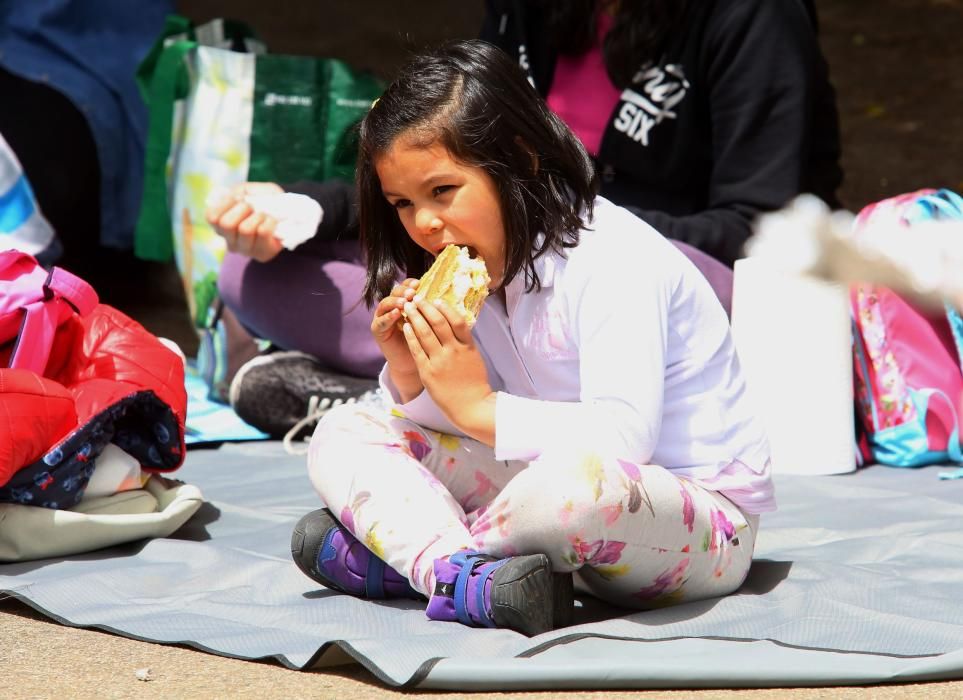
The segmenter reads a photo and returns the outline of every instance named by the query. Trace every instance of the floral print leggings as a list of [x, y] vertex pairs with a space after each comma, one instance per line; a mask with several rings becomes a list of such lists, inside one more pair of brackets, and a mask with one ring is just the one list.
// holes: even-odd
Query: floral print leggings
[[320, 496], [340, 521], [377, 556], [408, 578], [414, 588], [427, 596], [434, 588], [433, 560], [467, 548], [500, 557], [536, 553], [547, 554], [556, 572], [577, 571], [579, 587], [610, 603], [635, 608], [647, 608], [724, 595], [737, 589], [749, 572], [758, 518], [746, 515], [725, 497], [677, 476], [663, 467], [602, 458], [590, 453], [546, 453], [533, 462], [498, 461], [490, 447], [473, 439], [434, 432], [379, 406], [340, 405], [324, 416], [313, 435], [308, 454], [309, 477]]

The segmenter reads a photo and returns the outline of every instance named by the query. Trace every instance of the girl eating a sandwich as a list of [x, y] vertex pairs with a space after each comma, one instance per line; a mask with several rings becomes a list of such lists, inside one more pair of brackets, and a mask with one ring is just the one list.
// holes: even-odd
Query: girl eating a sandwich
[[[551, 113], [510, 57], [482, 41], [458, 41], [412, 61], [369, 112], [361, 126], [358, 171], [360, 221], [367, 264], [366, 299], [376, 307], [370, 328], [387, 361], [380, 378], [386, 405], [342, 405], [325, 414], [312, 437], [308, 459], [310, 479], [327, 507], [302, 517], [292, 537], [292, 555], [304, 573], [327, 587], [363, 597], [426, 597], [428, 618], [539, 634], [573, 621], [573, 585], [611, 603], [641, 609], [725, 595], [739, 588], [750, 567], [760, 514], [775, 508], [767, 440], [749, 403], [725, 312], [706, 280], [674, 245], [634, 215], [598, 196], [591, 161], [577, 138]], [[472, 285], [467, 276], [445, 294], [421, 293], [419, 279], [448, 245], [456, 245], [487, 268], [488, 295], [474, 323], [454, 307]]]

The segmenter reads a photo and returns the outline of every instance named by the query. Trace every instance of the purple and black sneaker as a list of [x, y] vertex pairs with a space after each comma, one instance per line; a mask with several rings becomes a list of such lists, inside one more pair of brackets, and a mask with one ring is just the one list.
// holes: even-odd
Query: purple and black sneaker
[[328, 588], [355, 596], [380, 599], [387, 598], [401, 598], [424, 599], [422, 595], [413, 589], [406, 578], [373, 554], [343, 526], [327, 508], [313, 511], [302, 517], [295, 526], [291, 541], [292, 558], [300, 570], [310, 578]]
[[528, 636], [533, 636], [572, 624], [574, 609], [573, 578], [571, 574], [553, 574], [548, 557], [543, 554], [517, 556], [501, 559], [471, 551], [461, 551], [447, 558], [435, 559], [434, 564], [436, 586], [427, 606], [427, 617], [436, 620], [457, 621], [469, 626], [482, 626], [512, 629]]

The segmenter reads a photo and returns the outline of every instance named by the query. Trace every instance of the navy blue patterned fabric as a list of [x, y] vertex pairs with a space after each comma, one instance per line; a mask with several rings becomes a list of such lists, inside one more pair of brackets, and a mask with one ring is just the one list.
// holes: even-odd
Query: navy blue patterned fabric
[[55, 509], [68, 509], [80, 502], [94, 469], [96, 459], [110, 441], [134, 457], [148, 470], [169, 471], [177, 468], [181, 462], [180, 436], [177, 419], [171, 409], [151, 391], [140, 391], [132, 394], [107, 408], [65, 438], [35, 462], [17, 471], [8, 483], [0, 489], [0, 501], [32, 505]]

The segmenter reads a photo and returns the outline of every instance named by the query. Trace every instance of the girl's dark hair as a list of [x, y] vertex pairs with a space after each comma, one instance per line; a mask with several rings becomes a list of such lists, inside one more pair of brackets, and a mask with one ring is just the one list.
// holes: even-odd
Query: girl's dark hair
[[[423, 145], [442, 144], [456, 161], [481, 168], [495, 181], [506, 238], [504, 285], [524, 270], [528, 290], [540, 287], [533, 260], [551, 248], [557, 251], [578, 244], [582, 213], [591, 214], [598, 185], [591, 160], [581, 143], [546, 106], [518, 66], [501, 50], [482, 41], [452, 41], [411, 61], [373, 106], [361, 124], [356, 175], [359, 197], [359, 220], [368, 273], [363, 297], [369, 305], [389, 293], [400, 271], [411, 277], [421, 277], [433, 259], [409, 238], [395, 210], [384, 197], [374, 164], [402, 134]], [[538, 234], [544, 234], [543, 241], [535, 241]]]
[[[618, 0], [613, 26], [604, 39], [602, 50], [607, 72], [613, 84], [620, 89], [627, 86], [638, 69], [647, 61], [657, 61], [664, 50], [670, 37], [682, 29], [686, 12], [692, 0]], [[579, 55], [589, 50], [595, 41], [597, 29], [597, 11], [601, 3], [597, 0], [548, 0], [548, 25], [554, 48], [562, 54]]]

